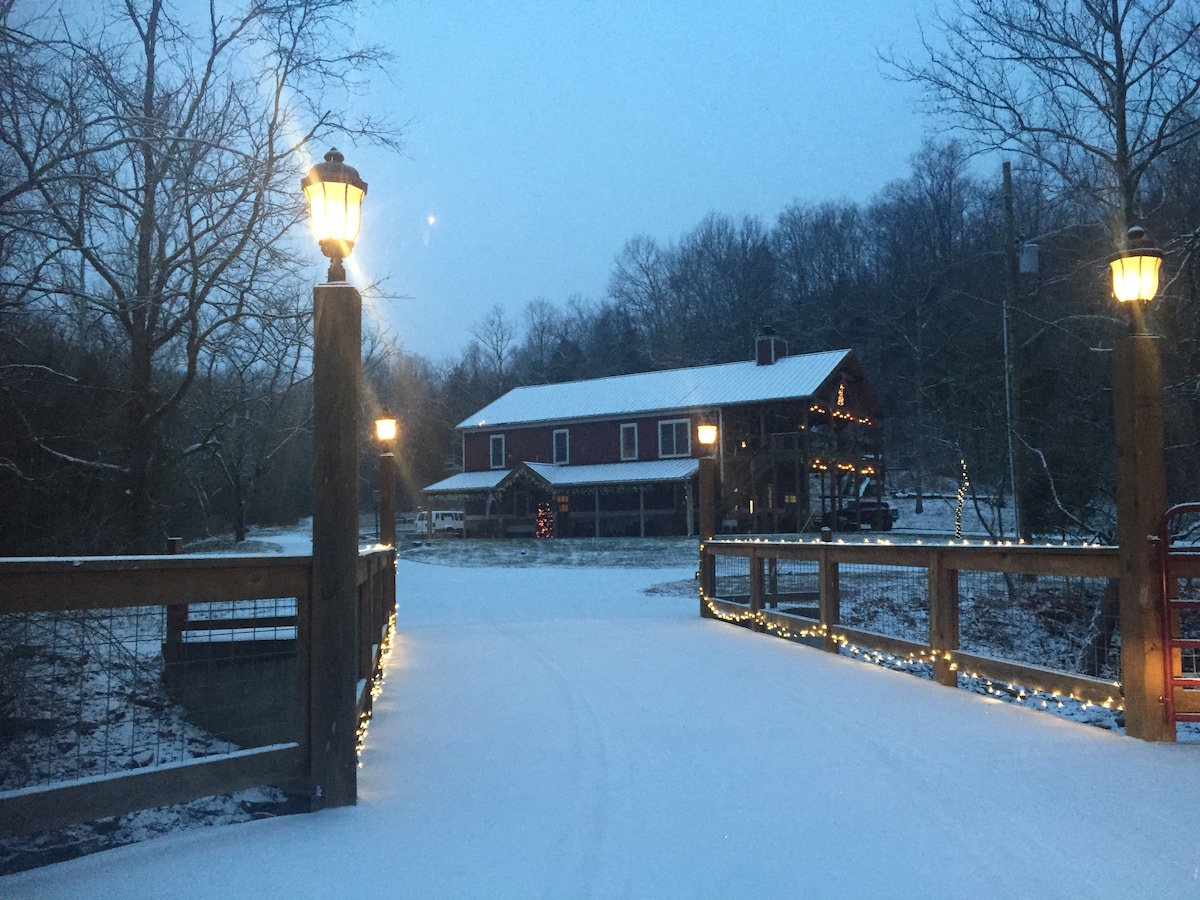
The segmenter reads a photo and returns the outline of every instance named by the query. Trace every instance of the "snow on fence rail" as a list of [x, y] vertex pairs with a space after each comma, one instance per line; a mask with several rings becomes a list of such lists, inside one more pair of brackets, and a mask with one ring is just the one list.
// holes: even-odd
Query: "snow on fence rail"
[[959, 671], [1095, 704], [1120, 704], [1119, 622], [1116, 586], [1119, 565], [1115, 547], [994, 547], [732, 541], [708, 541], [701, 546], [701, 614], [791, 638], [807, 638], [836, 653], [844, 647], [865, 648], [928, 665], [939, 684], [957, 685]]
[[[345, 675], [319, 671], [312, 664], [315, 642], [323, 639], [310, 628], [312, 557], [167, 555], [132, 557], [0, 559], [0, 839], [269, 784], [301, 796], [312, 796], [311, 699], [322, 682]], [[370, 712], [372, 682], [388, 635], [395, 600], [394, 551], [388, 547], [359, 553], [357, 706], [360, 717]]]

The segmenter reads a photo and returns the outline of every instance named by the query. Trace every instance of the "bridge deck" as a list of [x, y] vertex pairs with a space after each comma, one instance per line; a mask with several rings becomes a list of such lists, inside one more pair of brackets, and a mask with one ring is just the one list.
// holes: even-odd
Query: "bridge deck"
[[0, 880], [1, 896], [242, 896], [703, 897], [757, 896], [1194, 897], [1200, 880], [1200, 840], [1193, 823], [1200, 800], [1197, 746], [1152, 745], [697, 617], [695, 596], [641, 592], [649, 583], [691, 578], [688, 570], [457, 568], [401, 562], [399, 637], [366, 741], [357, 807], [167, 837]]

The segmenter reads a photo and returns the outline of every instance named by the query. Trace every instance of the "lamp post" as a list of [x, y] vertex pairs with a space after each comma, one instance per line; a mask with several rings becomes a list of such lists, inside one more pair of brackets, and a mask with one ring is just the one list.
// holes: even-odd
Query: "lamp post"
[[1166, 722], [1162, 699], [1166, 688], [1156, 566], [1151, 538], [1166, 507], [1163, 429], [1162, 368], [1157, 336], [1147, 333], [1142, 308], [1156, 295], [1163, 252], [1150, 246], [1141, 227], [1128, 230], [1126, 246], [1110, 260], [1113, 296], [1131, 311], [1133, 333], [1115, 343], [1113, 365], [1114, 426], [1117, 458], [1117, 523], [1120, 567], [1119, 591], [1122, 673], [1127, 734], [1147, 740], [1175, 741], [1174, 731]]
[[697, 441], [704, 449], [704, 455], [699, 458], [699, 514], [700, 538], [702, 542], [713, 538], [716, 532], [716, 466], [715, 447], [718, 437], [718, 427], [712, 424], [700, 424], [697, 428]]
[[393, 445], [398, 433], [398, 424], [396, 419], [385, 406], [375, 421], [376, 438], [381, 444], [380, 463], [380, 505], [379, 509], [380, 521], [379, 540], [381, 544], [395, 547], [396, 537], [395, 521], [395, 458]]
[[[716, 425], [705, 423], [697, 426], [697, 441], [704, 449], [704, 454], [699, 459], [699, 526], [701, 547], [716, 534], [717, 479], [717, 460], [714, 454], [719, 433]], [[700, 612], [703, 618], [711, 615], [705, 600], [715, 590], [715, 558], [702, 552], [700, 560], [701, 589]]]
[[314, 405], [313, 464], [313, 556], [311, 629], [312, 643], [311, 729], [309, 734], [314, 808], [356, 803], [356, 703], [357, 658], [358, 454], [361, 365], [361, 297], [354, 287], [346, 283], [342, 260], [349, 255], [359, 231], [361, 205], [367, 186], [339, 152], [333, 149], [301, 181], [315, 235], [330, 264], [327, 283], [314, 286], [313, 401]]

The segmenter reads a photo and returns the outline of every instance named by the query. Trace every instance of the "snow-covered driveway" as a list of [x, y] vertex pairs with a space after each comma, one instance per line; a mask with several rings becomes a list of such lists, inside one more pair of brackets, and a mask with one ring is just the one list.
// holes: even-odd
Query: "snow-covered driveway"
[[691, 570], [457, 568], [402, 561], [399, 574], [400, 636], [364, 752], [358, 807], [182, 834], [0, 879], [0, 897], [481, 897], [759, 897], [1200, 898], [1200, 747], [1141, 742], [699, 618], [695, 597], [642, 593], [651, 584], [689, 578]]

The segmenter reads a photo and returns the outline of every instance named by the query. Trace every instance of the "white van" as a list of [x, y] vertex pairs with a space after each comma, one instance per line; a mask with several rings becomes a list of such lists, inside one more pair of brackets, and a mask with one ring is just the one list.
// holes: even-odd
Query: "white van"
[[[462, 511], [446, 510], [432, 510], [433, 524], [432, 532], [436, 534], [464, 536], [464, 515]], [[429, 533], [429, 521], [430, 511], [421, 511], [416, 518], [412, 531], [417, 535], [424, 535]]]

